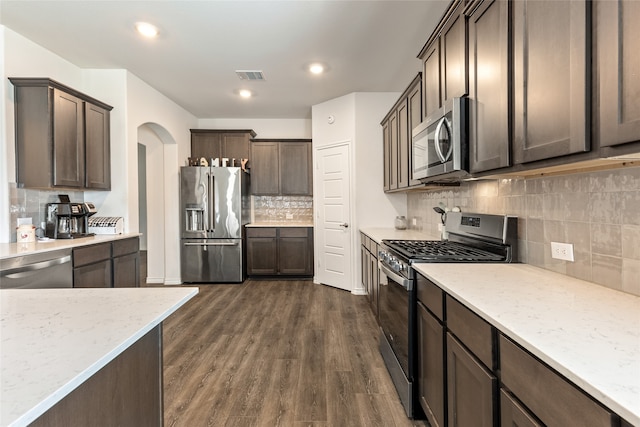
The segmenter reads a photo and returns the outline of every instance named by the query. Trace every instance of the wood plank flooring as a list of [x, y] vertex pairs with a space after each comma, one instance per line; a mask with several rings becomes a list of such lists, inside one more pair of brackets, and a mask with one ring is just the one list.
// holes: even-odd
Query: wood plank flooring
[[378, 329], [366, 297], [303, 280], [248, 280], [242, 285], [201, 285], [199, 294], [164, 322], [164, 354], [165, 426], [312, 426], [317, 427], [350, 426], [428, 426], [426, 422], [408, 420], [378, 351]]

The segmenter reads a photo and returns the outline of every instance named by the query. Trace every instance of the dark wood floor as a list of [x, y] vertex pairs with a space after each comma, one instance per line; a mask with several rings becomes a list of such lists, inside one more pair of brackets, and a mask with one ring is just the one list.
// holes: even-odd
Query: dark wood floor
[[378, 350], [378, 329], [365, 297], [325, 286], [313, 284], [310, 280], [268, 281], [247, 280], [243, 285], [200, 285], [200, 293], [164, 322], [164, 354], [165, 426], [426, 426], [425, 422], [407, 420]]

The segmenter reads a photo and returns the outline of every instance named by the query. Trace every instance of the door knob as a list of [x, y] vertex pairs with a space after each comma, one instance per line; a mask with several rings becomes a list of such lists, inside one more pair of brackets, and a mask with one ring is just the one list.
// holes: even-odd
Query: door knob
[[350, 226], [346, 223], [342, 223], [344, 224], [340, 224], [340, 227], [347, 228]]

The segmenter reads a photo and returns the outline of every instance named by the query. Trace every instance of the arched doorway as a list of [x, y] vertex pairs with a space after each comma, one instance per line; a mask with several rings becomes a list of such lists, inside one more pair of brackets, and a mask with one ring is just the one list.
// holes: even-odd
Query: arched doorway
[[[166, 231], [165, 174], [165, 148], [167, 144], [175, 144], [175, 140], [171, 136], [163, 127], [155, 123], [146, 123], [138, 127], [138, 212], [139, 230], [141, 234], [141, 251], [146, 257], [146, 282], [151, 284], [166, 283], [166, 256], [167, 250]], [[141, 281], [145, 281], [144, 276]]]

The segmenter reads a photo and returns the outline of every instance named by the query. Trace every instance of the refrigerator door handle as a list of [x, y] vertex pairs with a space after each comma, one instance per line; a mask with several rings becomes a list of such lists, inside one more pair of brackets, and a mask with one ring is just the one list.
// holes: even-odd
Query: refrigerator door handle
[[214, 178], [212, 174], [208, 174], [208, 193], [209, 198], [208, 202], [209, 220], [209, 227], [208, 231], [212, 233], [215, 229], [214, 218], [215, 220], [214, 205], [215, 190], [214, 187]]

